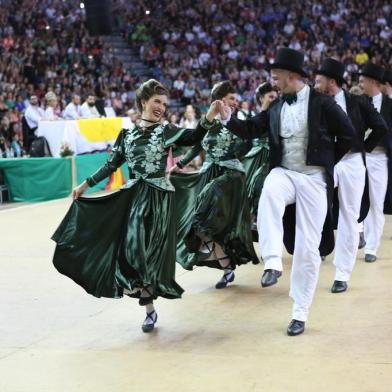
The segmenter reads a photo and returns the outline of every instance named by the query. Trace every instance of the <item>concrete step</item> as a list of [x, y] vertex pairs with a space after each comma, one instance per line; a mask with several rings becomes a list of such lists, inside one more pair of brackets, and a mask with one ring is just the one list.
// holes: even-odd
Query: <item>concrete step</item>
[[112, 47], [114, 52], [117, 53], [122, 54], [126, 54], [132, 56], [134, 56], [134, 52], [132, 51], [127, 47], [120, 48], [118, 47]]
[[146, 66], [140, 58], [140, 51], [138, 47], [132, 47], [126, 42], [122, 36], [118, 35], [114, 35], [110, 36], [104, 36], [103, 38], [105, 45], [113, 50], [114, 54], [131, 73], [144, 78], [153, 76], [150, 69]]

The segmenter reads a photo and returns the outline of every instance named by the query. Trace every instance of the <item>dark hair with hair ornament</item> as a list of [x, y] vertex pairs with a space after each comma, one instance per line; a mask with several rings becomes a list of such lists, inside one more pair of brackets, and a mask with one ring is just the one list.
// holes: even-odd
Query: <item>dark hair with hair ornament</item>
[[143, 108], [142, 105], [142, 100], [148, 101], [152, 96], [157, 95], [165, 95], [169, 97], [169, 92], [167, 88], [163, 84], [158, 81], [154, 79], [149, 79], [149, 80], [141, 84], [139, 88], [136, 91], [136, 105], [139, 112], [142, 113]]
[[257, 87], [255, 91], [255, 97], [256, 103], [261, 104], [261, 100], [265, 94], [266, 94], [273, 91], [277, 91], [277, 89], [272, 86], [271, 83], [267, 82], [264, 82]]
[[211, 97], [212, 101], [219, 100], [223, 98], [229, 94], [233, 94], [237, 92], [236, 91], [234, 87], [230, 81], [221, 81], [223, 82], [216, 83], [213, 87], [211, 91]]

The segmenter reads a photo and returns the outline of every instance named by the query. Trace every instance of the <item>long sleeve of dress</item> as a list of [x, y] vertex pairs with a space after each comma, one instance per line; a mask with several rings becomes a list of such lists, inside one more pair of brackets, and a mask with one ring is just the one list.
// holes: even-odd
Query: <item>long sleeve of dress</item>
[[179, 128], [170, 124], [165, 127], [165, 147], [176, 146], [193, 146], [201, 141], [207, 132], [208, 128], [204, 119], [201, 119], [198, 123], [195, 129]]
[[209, 129], [210, 128], [208, 122], [204, 119], [200, 120], [195, 129], [183, 129], [175, 127], [171, 125], [167, 127], [166, 131], [165, 144], [166, 147], [174, 145], [175, 146], [194, 146], [187, 151], [183, 159], [176, 164], [180, 167], [183, 167], [195, 158], [203, 149], [200, 143], [203, 138]]
[[122, 130], [119, 135], [113, 147], [112, 152], [106, 163], [92, 175], [86, 179], [87, 182], [90, 187], [95, 185], [101, 181], [108, 177], [114, 172], [125, 162], [124, 149], [123, 138], [124, 140], [124, 130]]
[[192, 161], [192, 160], [198, 156], [203, 149], [200, 143], [198, 143], [198, 144], [192, 147], [188, 150], [184, 156], [177, 164], [178, 167], [182, 168]]

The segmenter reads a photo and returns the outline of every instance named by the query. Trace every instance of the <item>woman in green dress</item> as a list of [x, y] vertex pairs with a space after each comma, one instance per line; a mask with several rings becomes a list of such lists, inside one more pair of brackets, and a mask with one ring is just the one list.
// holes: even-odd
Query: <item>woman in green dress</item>
[[[253, 247], [250, 222], [250, 215], [246, 189], [245, 172], [243, 166], [239, 160], [237, 154], [243, 141], [228, 131], [218, 119], [211, 121], [208, 117], [203, 121], [203, 127], [207, 128], [208, 132], [200, 143], [191, 148], [179, 162], [171, 170], [171, 180], [176, 189], [175, 197], [178, 214], [178, 232], [177, 261], [186, 269], [192, 270], [194, 266], [206, 266], [214, 268], [223, 269], [223, 275], [216, 285], [217, 290], [224, 288], [234, 280], [234, 270], [237, 266], [251, 261], [255, 263], [259, 262]], [[238, 101], [235, 89], [230, 82], [224, 81], [214, 86], [211, 93], [212, 101], [222, 100], [235, 109]], [[202, 151], [205, 151], [206, 157], [200, 172], [188, 174], [173, 174], [186, 165]]]
[[[242, 159], [242, 163], [245, 169], [246, 175], [246, 183], [251, 215], [252, 229], [257, 230], [255, 226], [255, 221], [257, 214], [258, 204], [264, 182], [269, 170], [268, 164], [269, 154], [269, 150], [268, 137], [267, 136], [255, 139], [252, 139], [252, 147]], [[259, 85], [255, 92], [255, 100], [261, 111], [268, 110], [270, 104], [279, 96], [276, 90], [270, 83], [266, 82], [260, 85]]]
[[[129, 296], [139, 298], [139, 304], [146, 307], [147, 315], [142, 327], [144, 332], [152, 331], [157, 320], [153, 302], [158, 296], [172, 299], [181, 297], [183, 290], [175, 281], [176, 227], [174, 196], [174, 187], [164, 175], [169, 147], [190, 146], [199, 143], [207, 131], [200, 126], [193, 130], [178, 128], [170, 124], [163, 127], [161, 121], [167, 107], [168, 91], [164, 86], [155, 80], [151, 79], [141, 85], [136, 94], [138, 110], [143, 114], [141, 124], [132, 129], [123, 129], [120, 133], [107, 162], [96, 172], [73, 191], [74, 201], [64, 219], [52, 238], [57, 244], [53, 261], [59, 272], [71, 278], [89, 293], [97, 297], [119, 298], [125, 294]], [[106, 178], [125, 162], [128, 166], [130, 179], [122, 189], [114, 194], [91, 198], [80, 197], [87, 189]], [[213, 106], [207, 115], [212, 120], [216, 114]]]

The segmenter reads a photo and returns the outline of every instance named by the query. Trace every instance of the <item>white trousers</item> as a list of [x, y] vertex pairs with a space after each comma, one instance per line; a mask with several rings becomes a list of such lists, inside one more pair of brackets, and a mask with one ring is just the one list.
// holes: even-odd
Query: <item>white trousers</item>
[[364, 233], [366, 242], [365, 251], [366, 254], [376, 255], [381, 241], [385, 220], [383, 211], [388, 182], [388, 159], [386, 153], [381, 151], [371, 152], [366, 154], [366, 163], [368, 171], [369, 183], [370, 208], [367, 217], [364, 222]]
[[360, 215], [361, 203], [365, 184], [366, 170], [361, 153], [348, 153], [336, 164], [334, 172], [335, 186], [338, 186], [339, 212], [334, 261], [333, 262], [336, 267], [335, 280], [344, 281], [348, 281], [354, 267], [358, 250], [359, 239], [358, 228], [358, 219]]
[[282, 168], [275, 168], [270, 172], [265, 181], [259, 203], [257, 222], [261, 254], [265, 263], [264, 269], [274, 269], [282, 272], [283, 232], [283, 224], [282, 220], [286, 206], [290, 204], [296, 203], [296, 226], [295, 241], [291, 279], [290, 297], [294, 300], [293, 313], [293, 319], [306, 321], [317, 284], [321, 260], [319, 252], [322, 231], [327, 212], [327, 200], [326, 183], [323, 174], [319, 173], [312, 175], [307, 175]]

